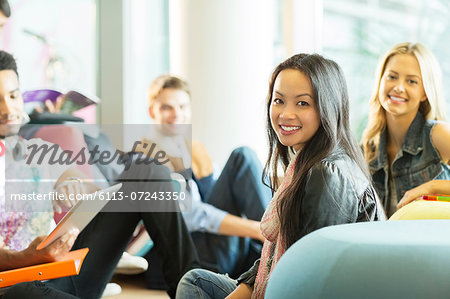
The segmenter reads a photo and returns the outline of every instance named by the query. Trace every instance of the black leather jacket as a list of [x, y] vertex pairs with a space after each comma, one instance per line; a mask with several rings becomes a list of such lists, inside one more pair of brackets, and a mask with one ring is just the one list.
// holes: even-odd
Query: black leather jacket
[[[299, 239], [311, 232], [326, 226], [367, 221], [386, 220], [385, 214], [372, 185], [357, 165], [348, 155], [341, 153], [335, 153], [320, 162], [311, 169], [307, 181], [300, 214], [301, 224], [301, 233]], [[251, 269], [246, 272], [239, 277], [238, 283], [245, 283], [253, 286], [259, 266], [259, 260], [257, 260]]]

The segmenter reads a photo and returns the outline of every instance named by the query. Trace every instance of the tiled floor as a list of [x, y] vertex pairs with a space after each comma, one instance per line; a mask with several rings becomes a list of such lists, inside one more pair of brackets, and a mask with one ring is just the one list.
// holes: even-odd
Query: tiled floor
[[147, 289], [145, 285], [144, 278], [142, 275], [115, 275], [112, 281], [119, 284], [122, 288], [122, 293], [116, 296], [104, 297], [106, 299], [139, 299], [143, 298], [168, 299], [169, 297], [165, 291], [155, 290], [151, 290]]

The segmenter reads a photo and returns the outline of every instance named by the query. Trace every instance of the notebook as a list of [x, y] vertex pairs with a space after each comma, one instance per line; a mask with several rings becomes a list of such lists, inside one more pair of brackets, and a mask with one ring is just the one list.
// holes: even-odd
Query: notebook
[[[84, 248], [68, 252], [60, 261], [31, 266], [0, 272], [0, 288], [7, 287], [22, 282], [38, 280], [46, 280], [74, 275], [78, 275], [85, 257], [89, 250], [88, 248]], [[0, 294], [4, 293], [7, 289], [0, 289]]]

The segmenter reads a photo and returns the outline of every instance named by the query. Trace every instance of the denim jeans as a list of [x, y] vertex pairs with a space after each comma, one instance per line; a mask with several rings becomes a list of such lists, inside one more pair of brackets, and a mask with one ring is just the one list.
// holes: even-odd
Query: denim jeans
[[[252, 220], [260, 221], [268, 204], [272, 197], [270, 189], [262, 183], [262, 166], [255, 153], [250, 149], [246, 147], [241, 147], [234, 150], [231, 154], [221, 174], [217, 180], [206, 194], [205, 202], [231, 214], [241, 217], [245, 217]], [[197, 249], [202, 267], [215, 272], [223, 273], [227, 273], [232, 277], [237, 277], [253, 265], [254, 261], [260, 257], [260, 253], [262, 246], [260, 242], [246, 238], [227, 236], [203, 232], [194, 232], [191, 234]]]
[[46, 298], [59, 299], [74, 299], [79, 298], [48, 286], [48, 285], [39, 281], [33, 281], [31, 282], [26, 282], [17, 284], [11, 287], [4, 295], [0, 295], [0, 299], [10, 299], [25, 298], [42, 299]]
[[237, 285], [236, 286], [237, 281], [232, 279], [227, 275], [214, 273], [210, 271], [201, 269], [196, 269], [190, 271], [183, 276], [178, 286], [176, 296], [177, 299], [188, 299], [195, 298], [199, 299], [214, 298], [224, 298], [236, 289]]

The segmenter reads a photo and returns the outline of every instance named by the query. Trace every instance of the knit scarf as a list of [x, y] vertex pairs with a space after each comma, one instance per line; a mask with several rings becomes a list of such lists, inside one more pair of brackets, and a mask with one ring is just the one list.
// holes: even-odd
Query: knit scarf
[[297, 155], [294, 156], [289, 164], [282, 182], [265, 212], [262, 218], [260, 226], [261, 228], [262, 234], [266, 239], [263, 246], [260, 262], [252, 296], [252, 298], [264, 298], [265, 291], [267, 284], [267, 282], [274, 267], [286, 250], [283, 245], [282, 237], [280, 233], [280, 220], [278, 214], [278, 205], [279, 197], [287, 187], [291, 184], [294, 173], [295, 166], [297, 158]]

